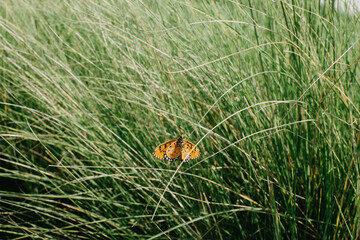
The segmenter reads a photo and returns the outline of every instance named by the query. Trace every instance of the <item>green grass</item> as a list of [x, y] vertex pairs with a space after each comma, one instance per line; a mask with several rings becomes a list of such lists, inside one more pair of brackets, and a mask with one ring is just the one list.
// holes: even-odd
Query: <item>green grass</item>
[[[314, 1], [178, 1], [133, 1], [5, 0], [0, 5], [0, 234], [2, 239], [331, 239], [356, 239], [360, 237], [359, 167], [360, 111], [359, 79], [360, 25], [358, 16], [338, 13], [328, 4], [325, 8]], [[151, 153], [158, 144], [178, 137], [182, 133], [200, 148], [201, 157], [187, 163], [171, 162], [154, 158]]]

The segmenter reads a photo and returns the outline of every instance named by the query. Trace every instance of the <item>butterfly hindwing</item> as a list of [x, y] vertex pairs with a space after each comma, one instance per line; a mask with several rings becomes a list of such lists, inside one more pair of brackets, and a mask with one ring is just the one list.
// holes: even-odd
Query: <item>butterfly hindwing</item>
[[187, 162], [191, 159], [195, 159], [199, 156], [200, 152], [199, 148], [197, 147], [194, 148], [195, 145], [192, 143], [188, 141], [184, 144], [184, 145], [181, 152], [181, 157], [180, 157], [182, 161]]
[[156, 147], [153, 153], [153, 155], [157, 158], [161, 159], [165, 159], [165, 155], [167, 148], [176, 144], [177, 139], [174, 139], [159, 145], [159, 146]]
[[177, 144], [177, 139], [176, 141], [171, 143], [170, 145], [166, 150], [165, 155], [164, 153], [164, 158], [169, 161], [174, 161], [179, 157], [181, 149], [181, 145]]

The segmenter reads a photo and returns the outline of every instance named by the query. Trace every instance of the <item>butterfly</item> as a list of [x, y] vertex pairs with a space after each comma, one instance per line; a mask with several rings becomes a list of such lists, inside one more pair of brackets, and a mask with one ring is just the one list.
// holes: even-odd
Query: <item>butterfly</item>
[[179, 157], [182, 161], [187, 162], [191, 159], [195, 159], [200, 155], [200, 151], [198, 147], [194, 148], [194, 144], [188, 141], [181, 135], [178, 139], [175, 139], [164, 143], [156, 147], [153, 153], [153, 155], [157, 158], [161, 159], [165, 159], [171, 162], [177, 160]]

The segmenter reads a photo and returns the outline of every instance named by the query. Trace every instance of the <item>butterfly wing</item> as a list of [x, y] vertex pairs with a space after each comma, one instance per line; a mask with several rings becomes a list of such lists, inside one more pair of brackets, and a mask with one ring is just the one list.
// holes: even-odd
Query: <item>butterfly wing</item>
[[159, 145], [160, 146], [157, 146], [152, 154], [157, 158], [161, 159], [165, 159], [165, 155], [166, 151], [170, 146], [171, 148], [176, 145], [176, 143], [177, 139], [174, 139]]
[[177, 160], [180, 155], [182, 145], [177, 144], [177, 140], [173, 141], [166, 150], [164, 154], [164, 158], [169, 161], [171, 162]]
[[192, 143], [191, 142], [187, 141], [182, 149], [180, 158], [181, 158], [182, 161], [187, 162], [191, 159], [195, 159], [200, 156], [200, 151], [198, 147], [196, 147], [194, 148], [195, 145]]

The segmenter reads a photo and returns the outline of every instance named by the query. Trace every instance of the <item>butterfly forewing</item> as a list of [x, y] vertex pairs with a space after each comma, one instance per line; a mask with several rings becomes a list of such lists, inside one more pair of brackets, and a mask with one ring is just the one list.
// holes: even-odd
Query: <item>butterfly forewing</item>
[[189, 142], [188, 142], [190, 146], [189, 145], [190, 149], [193, 149], [192, 151], [190, 150], [191, 152], [191, 159], [195, 159], [199, 157], [200, 153], [200, 151], [198, 147], [196, 147], [194, 148], [195, 145], [193, 143]]

